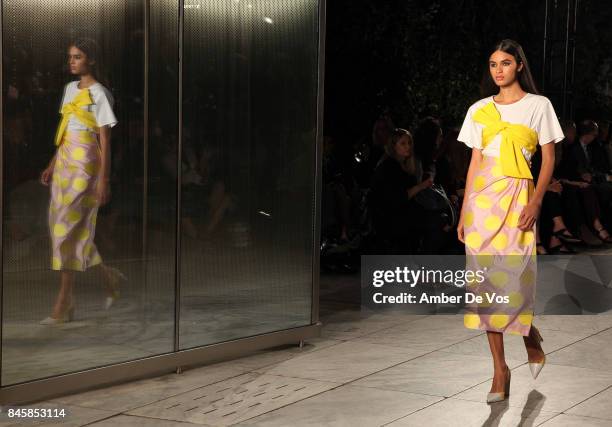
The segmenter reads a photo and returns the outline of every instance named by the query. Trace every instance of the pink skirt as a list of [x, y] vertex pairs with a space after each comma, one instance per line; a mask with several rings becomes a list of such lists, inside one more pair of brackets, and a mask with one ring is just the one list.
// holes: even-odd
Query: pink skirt
[[480, 271], [480, 275], [466, 285], [466, 297], [471, 294], [472, 298], [466, 305], [466, 312], [464, 316], [464, 326], [469, 328], [528, 336], [533, 320], [537, 270], [535, 228], [523, 232], [517, 226], [521, 212], [533, 195], [534, 187], [532, 180], [503, 176], [500, 159], [485, 155], [474, 177], [464, 214], [464, 229], [467, 270]]

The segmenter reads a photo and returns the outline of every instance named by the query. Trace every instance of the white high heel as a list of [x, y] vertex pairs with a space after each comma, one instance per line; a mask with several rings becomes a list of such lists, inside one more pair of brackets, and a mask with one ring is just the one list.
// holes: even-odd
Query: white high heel
[[[529, 367], [533, 378], [536, 379], [540, 372], [544, 366], [546, 360], [546, 356], [545, 353], [543, 359], [539, 362], [529, 362]], [[534, 338], [538, 343], [542, 343], [543, 339], [538, 330], [532, 325], [532, 329], [534, 330]]]
[[508, 377], [504, 387], [504, 391], [500, 392], [489, 392], [487, 395], [487, 403], [493, 403], [497, 402], [502, 401], [508, 398], [510, 394], [510, 390], [511, 372], [509, 368], [507, 368], [508, 372]]
[[54, 318], [50, 316], [40, 321], [39, 324], [44, 325], [55, 325], [69, 322], [74, 319], [74, 305], [71, 305], [62, 315], [60, 318]]

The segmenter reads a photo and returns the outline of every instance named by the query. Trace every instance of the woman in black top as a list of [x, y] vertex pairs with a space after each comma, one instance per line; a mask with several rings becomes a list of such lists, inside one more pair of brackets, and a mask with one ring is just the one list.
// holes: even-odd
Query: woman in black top
[[385, 154], [377, 166], [372, 179], [370, 203], [374, 228], [378, 236], [389, 244], [393, 250], [411, 253], [418, 248], [418, 229], [420, 210], [413, 199], [416, 194], [423, 190], [432, 186], [433, 182], [431, 176], [421, 182], [422, 170], [420, 162], [414, 154], [414, 145], [412, 135], [406, 129], [395, 129], [389, 142], [385, 148]]

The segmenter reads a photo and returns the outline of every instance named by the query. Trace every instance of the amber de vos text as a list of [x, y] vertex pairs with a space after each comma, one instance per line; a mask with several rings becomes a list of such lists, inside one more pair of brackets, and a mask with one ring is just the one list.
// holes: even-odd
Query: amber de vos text
[[[446, 284], [462, 287], [469, 283], [482, 283], [485, 279], [486, 267], [482, 270], [429, 270], [422, 267], [418, 269], [411, 269], [407, 267], [397, 267], [393, 270], [375, 270], [372, 275], [372, 285], [377, 288], [392, 285], [408, 286], [412, 288], [418, 285]], [[477, 295], [470, 292], [460, 295], [450, 295], [443, 293], [432, 295], [423, 293], [417, 296], [407, 292], [402, 292], [395, 295], [386, 295], [381, 292], [375, 292], [372, 297], [375, 304], [422, 303], [428, 304], [435, 303], [448, 303], [452, 304], [469, 303], [509, 303], [509, 295], [499, 295], [494, 292], [487, 292]]]

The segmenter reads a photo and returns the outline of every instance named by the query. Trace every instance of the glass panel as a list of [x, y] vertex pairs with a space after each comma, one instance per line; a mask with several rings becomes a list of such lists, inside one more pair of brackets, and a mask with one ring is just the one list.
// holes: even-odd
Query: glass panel
[[181, 204], [181, 283], [180, 348], [189, 348], [309, 324], [311, 313], [314, 177], [317, 82], [317, 24], [318, 2], [314, 0], [252, 0], [248, 1], [186, 0], [184, 13], [183, 122]]
[[[2, 2], [4, 51], [3, 65], [4, 183], [2, 386], [172, 351], [173, 340], [174, 253], [165, 249], [174, 245], [173, 210], [168, 208], [175, 196], [173, 166], [163, 167], [159, 160], [160, 140], [176, 132], [176, 106], [169, 100], [151, 111], [151, 120], [169, 117], [160, 126], [151, 126], [151, 149], [145, 151], [144, 58], [144, 0], [49, 0], [30, 2], [7, 0]], [[161, 48], [155, 55], [171, 55], [177, 32], [165, 31], [166, 26], [177, 27], [171, 16], [158, 9], [151, 22], [157, 33], [150, 38]], [[166, 78], [173, 65], [166, 70], [159, 64], [150, 73], [158, 79], [156, 99], [176, 88], [176, 80]], [[69, 104], [63, 111], [74, 111], [57, 148], [54, 143], [62, 98]], [[69, 319], [71, 304], [75, 307], [73, 321], [52, 325], [38, 324], [47, 316]], [[97, 209], [104, 177], [110, 181], [110, 201]], [[107, 130], [93, 131], [96, 127], [113, 122], [113, 114], [118, 122], [110, 133], [110, 154], [106, 155]], [[76, 85], [80, 73], [92, 72], [101, 85], [88, 85], [94, 81], [84, 77], [85, 92]], [[56, 153], [54, 166], [49, 171], [49, 186], [42, 185], [38, 178]], [[103, 174], [106, 157], [109, 161], [108, 174]]]

